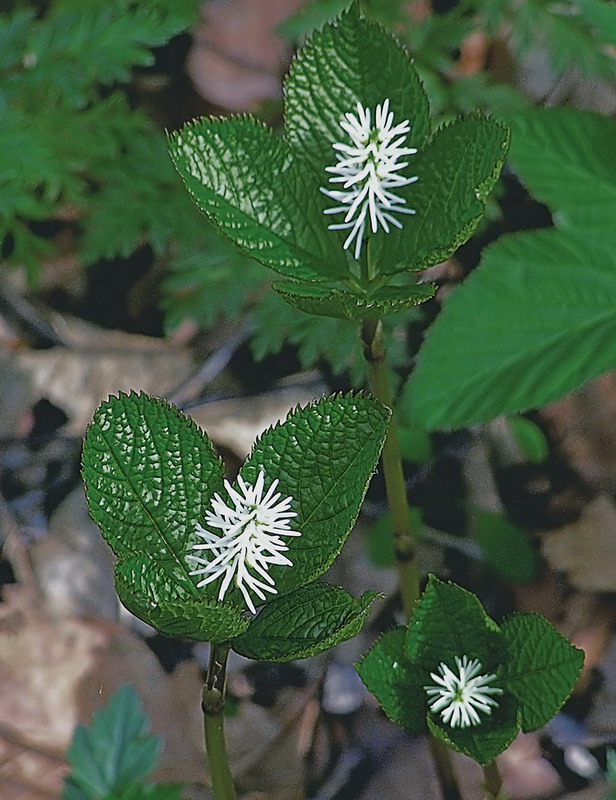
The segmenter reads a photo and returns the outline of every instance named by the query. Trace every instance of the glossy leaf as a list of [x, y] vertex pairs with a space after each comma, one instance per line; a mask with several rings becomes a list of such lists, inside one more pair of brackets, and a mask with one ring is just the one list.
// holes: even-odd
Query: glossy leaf
[[402, 404], [418, 421], [430, 429], [459, 427], [552, 402], [616, 364], [616, 251], [609, 242], [572, 232], [548, 230], [505, 236], [487, 250], [481, 265], [447, 297], [441, 314], [428, 331], [418, 357], [417, 367], [403, 393]]
[[455, 658], [465, 655], [470, 659], [479, 659], [485, 672], [491, 672], [501, 661], [505, 652], [505, 644], [497, 625], [488, 617], [476, 596], [453, 583], [441, 581], [431, 574], [428, 583], [415, 608], [414, 615], [408, 630], [407, 643], [407, 655], [412, 661], [430, 672], [437, 669], [440, 663], [455, 664]]
[[189, 574], [192, 567], [186, 556], [194, 544], [201, 541], [194, 531], [214, 493], [222, 489], [223, 465], [208, 439], [191, 420], [165, 401], [140, 394], [112, 396], [99, 407], [85, 437], [83, 455], [83, 474], [90, 513], [118, 558], [115, 568], [116, 584], [121, 598], [132, 612], [166, 634], [218, 641], [243, 632], [249, 622], [242, 617], [243, 604], [237, 608], [217, 606], [208, 618], [204, 613], [217, 594], [212, 584], [197, 590], [196, 579]]
[[285, 137], [311, 166], [321, 185], [325, 185], [327, 177], [325, 169], [336, 161], [332, 144], [341, 138], [340, 122], [348, 112], [355, 113], [358, 102], [373, 109], [388, 98], [396, 121], [410, 120], [411, 132], [407, 140], [408, 146], [422, 148], [430, 129], [428, 100], [408, 53], [384, 27], [360, 16], [358, 4], [354, 3], [349, 10], [314, 34], [292, 63], [285, 85]]
[[269, 429], [257, 441], [240, 474], [251, 484], [255, 483], [261, 468], [279, 480], [278, 492], [294, 498], [292, 509], [298, 514], [291, 527], [302, 532], [301, 536], [287, 539], [292, 567], [273, 565], [270, 570], [279, 594], [285, 594], [315, 580], [331, 565], [355, 523], [367, 488], [381, 451], [390, 415], [390, 411], [373, 398], [361, 395], [342, 395], [324, 399], [291, 413], [284, 422]]
[[413, 173], [419, 180], [400, 191], [402, 197], [406, 191], [409, 207], [415, 209], [416, 214], [408, 219], [403, 228], [394, 230], [383, 238], [383, 247], [378, 256], [384, 273], [392, 273], [405, 269], [420, 270], [445, 260], [462, 244], [468, 240], [484, 214], [486, 200], [498, 178], [509, 146], [509, 132], [506, 126], [492, 119], [477, 114], [449, 124], [440, 129], [423, 151], [413, 158]]
[[321, 284], [301, 284], [297, 282], [280, 281], [273, 284], [273, 288], [292, 306], [307, 313], [342, 319], [357, 320], [370, 316], [386, 316], [418, 305], [433, 296], [437, 287], [430, 283], [418, 284], [406, 287], [386, 287], [371, 295], [359, 295], [338, 287], [332, 287]]
[[546, 620], [538, 615], [529, 613], [510, 616], [502, 623], [501, 630], [507, 642], [509, 655], [499, 674], [505, 689], [519, 699], [521, 728], [525, 731], [532, 731], [547, 723], [558, 711], [570, 694], [576, 682], [584, 662], [584, 653], [572, 645]]
[[248, 628], [250, 621], [244, 614], [245, 606], [235, 607], [226, 601], [230, 595], [226, 595], [224, 604], [211, 596], [215, 590], [206, 586], [197, 589], [197, 595], [172, 581], [161, 563], [139, 555], [120, 560], [115, 567], [115, 584], [120, 600], [128, 610], [167, 636], [200, 641], [219, 642], [226, 641], [241, 634]]
[[450, 747], [463, 753], [474, 759], [479, 764], [484, 766], [490, 763], [511, 744], [519, 730], [519, 724], [517, 718], [518, 706], [514, 697], [504, 694], [498, 696], [498, 706], [492, 709], [491, 715], [482, 715], [482, 722], [479, 726], [464, 728], [452, 728], [439, 722], [440, 718], [433, 714], [428, 716], [428, 726], [431, 733]]
[[134, 782], [143, 778], [154, 769], [162, 744], [161, 737], [149, 733], [149, 722], [143, 711], [141, 702], [132, 689], [127, 686], [115, 691], [105, 707], [94, 712], [91, 723], [87, 726], [78, 725], [66, 757], [72, 770], [65, 780], [63, 796], [67, 800], [102, 800], [112, 794], [122, 792]]
[[269, 603], [259, 614], [244, 635], [233, 641], [233, 649], [239, 653], [250, 658], [268, 661], [285, 661], [313, 656], [356, 635], [363, 626], [376, 593], [367, 591], [358, 601], [342, 589], [324, 583], [314, 582], [289, 595]]
[[190, 193], [196, 203], [236, 245], [249, 255], [277, 271], [290, 276], [311, 280], [322, 280], [346, 273], [346, 257], [323, 225], [324, 198], [315, 179], [296, 158], [287, 144], [264, 125], [249, 117], [237, 117], [226, 119], [203, 119], [187, 124], [178, 132], [171, 135], [169, 143], [172, 158]]
[[425, 671], [414, 664], [408, 659], [405, 650], [406, 629], [401, 627], [387, 632], [375, 643], [357, 665], [357, 670], [366, 687], [374, 694], [383, 710], [391, 720], [411, 733], [420, 733], [426, 730], [427, 697], [423, 688], [427, 677]]

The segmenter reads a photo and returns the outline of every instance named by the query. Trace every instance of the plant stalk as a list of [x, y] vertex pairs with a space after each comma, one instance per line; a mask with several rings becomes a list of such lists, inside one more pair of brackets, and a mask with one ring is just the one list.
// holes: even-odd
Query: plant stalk
[[496, 761], [493, 761], [483, 768], [484, 778], [484, 786], [488, 800], [508, 800], [498, 768]]
[[428, 735], [428, 742], [433, 762], [438, 778], [441, 789], [443, 800], [463, 800], [457, 783], [457, 779], [454, 770], [450, 752], [444, 743], [435, 737]]
[[361, 333], [365, 357], [369, 366], [370, 387], [373, 394], [382, 403], [392, 410], [392, 416], [382, 453], [382, 461], [387, 497], [392, 519], [394, 546], [399, 588], [401, 594], [403, 610], [407, 621], [411, 618], [414, 606], [419, 596], [419, 576], [416, 555], [416, 547], [406, 495], [406, 490], [398, 441], [398, 435], [396, 419], [393, 409], [393, 398], [385, 360], [385, 345], [381, 320], [366, 319], [362, 322]]
[[206, 678], [202, 693], [202, 708], [204, 716], [204, 727], [205, 743], [213, 791], [215, 800], [238, 800], [229, 765], [224, 736], [224, 707], [226, 687], [226, 664], [230, 646], [226, 644], [212, 644]]
[[[392, 392], [385, 360], [386, 352], [382, 321], [368, 318], [362, 321], [361, 332], [364, 354], [369, 367], [370, 386], [373, 395], [392, 411], [392, 415], [382, 453], [382, 462], [388, 503], [392, 519], [394, 550], [398, 575], [398, 584], [405, 618], [408, 622], [412, 617], [415, 604], [420, 594], [419, 574], [416, 553], [416, 544], [408, 505], [399, 444], [396, 416], [394, 412]], [[444, 800], [462, 800], [448, 748], [442, 742], [429, 735], [428, 741]]]

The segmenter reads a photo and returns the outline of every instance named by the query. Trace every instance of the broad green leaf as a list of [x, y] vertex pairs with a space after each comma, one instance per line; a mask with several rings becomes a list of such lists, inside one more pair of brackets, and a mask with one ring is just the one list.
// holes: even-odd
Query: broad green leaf
[[142, 779], [154, 769], [162, 743], [161, 737], [149, 733], [149, 722], [143, 711], [142, 704], [132, 688], [126, 686], [115, 692], [104, 708], [95, 711], [89, 726], [78, 725], [66, 757], [72, 770], [65, 780], [63, 797], [72, 800], [100, 800], [113, 793], [119, 793], [135, 781]]
[[480, 764], [484, 766], [490, 763], [511, 744], [519, 730], [519, 726], [517, 718], [518, 706], [516, 699], [512, 696], [505, 694], [497, 696], [498, 707], [494, 708], [489, 716], [481, 714], [481, 725], [465, 728], [452, 728], [442, 723], [437, 715], [431, 713], [428, 717], [428, 725], [431, 733], [452, 748], [466, 754]]
[[359, 14], [358, 4], [354, 3], [348, 11], [313, 35], [294, 60], [285, 83], [285, 137], [311, 166], [320, 186], [326, 186], [328, 177], [325, 168], [337, 162], [332, 144], [341, 140], [340, 122], [346, 113], [355, 113], [358, 101], [372, 110], [388, 98], [397, 123], [408, 119], [412, 123], [407, 146], [421, 148], [429, 132], [429, 111], [427, 97], [407, 52], [390, 33], [378, 24], [367, 20]]
[[113, 395], [98, 408], [84, 440], [83, 457], [83, 474], [90, 513], [118, 558], [139, 557], [145, 564], [155, 560], [170, 580], [194, 597], [201, 596], [189, 574], [191, 568], [185, 556], [191, 545], [201, 540], [193, 533], [214, 493], [222, 488], [223, 465], [208, 439], [191, 420], [165, 401], [145, 394]]
[[440, 129], [423, 151], [412, 157], [412, 171], [419, 179], [398, 192], [406, 198], [408, 207], [415, 209], [416, 214], [404, 221], [404, 227], [383, 236], [383, 245], [379, 257], [383, 272], [391, 273], [405, 269], [420, 270], [448, 258], [458, 247], [469, 239], [483, 215], [487, 198], [499, 176], [509, 146], [509, 132], [506, 126], [492, 119], [476, 114], [449, 124]]
[[341, 395], [323, 399], [291, 413], [284, 422], [266, 431], [257, 441], [250, 456], [242, 468], [241, 476], [253, 486], [261, 469], [265, 470], [267, 477], [279, 479], [278, 492], [293, 499], [292, 509], [298, 513], [291, 526], [303, 535], [286, 539], [293, 567], [272, 564], [269, 573], [275, 581], [278, 594], [286, 594], [316, 579], [331, 565], [355, 523], [368, 485], [381, 451], [390, 415], [390, 411], [373, 398], [361, 395]]
[[115, 584], [120, 600], [128, 610], [167, 636], [200, 641], [221, 642], [242, 634], [249, 627], [250, 621], [244, 614], [244, 606], [237, 608], [227, 602], [223, 603], [211, 597], [213, 590], [207, 586], [197, 589], [198, 596], [194, 596], [193, 592], [170, 580], [163, 564], [138, 555], [120, 560], [115, 566]]
[[505, 236], [487, 250], [481, 265], [445, 301], [443, 310], [429, 330], [419, 354], [417, 366], [400, 400], [407, 411], [429, 429], [459, 427], [552, 402], [616, 364], [616, 250], [608, 243], [571, 232], [548, 230]]
[[430, 283], [418, 284], [406, 287], [386, 287], [369, 296], [362, 296], [342, 288], [320, 284], [301, 284], [297, 282], [280, 281], [273, 284], [273, 288], [292, 306], [310, 314], [344, 319], [355, 320], [370, 316], [386, 316], [416, 306], [432, 297], [436, 290], [436, 286]]
[[250, 256], [283, 274], [308, 280], [322, 280], [346, 273], [346, 258], [335, 239], [329, 235], [323, 222], [324, 198], [315, 179], [296, 158], [287, 144], [264, 125], [249, 117], [237, 117], [226, 119], [205, 118], [188, 124], [170, 136], [169, 145], [174, 163], [195, 202], [235, 244]]
[[413, 662], [429, 672], [437, 669], [441, 661], [451, 668], [455, 668], [455, 657], [466, 656], [470, 659], [479, 659], [483, 672], [491, 672], [502, 661], [505, 651], [503, 638], [496, 624], [486, 614], [478, 598], [473, 594], [452, 583], [441, 581], [431, 574], [426, 588], [415, 607], [414, 615], [408, 630], [406, 646], [407, 655]]
[[243, 604], [236, 608], [219, 604], [212, 608], [217, 591], [212, 584], [197, 590], [197, 579], [189, 574], [193, 566], [186, 556], [194, 544], [202, 540], [194, 533], [214, 493], [222, 489], [223, 463], [214, 452], [210, 441], [191, 420], [165, 401], [140, 394], [112, 396], [99, 407], [85, 437], [83, 455], [83, 474], [90, 513], [119, 559], [115, 567], [116, 585], [121, 598], [131, 611], [166, 634], [218, 641], [243, 632], [249, 622], [242, 617]]
[[287, 661], [312, 656], [356, 635], [363, 626], [376, 593], [367, 591], [358, 601], [342, 589], [324, 583], [316, 582], [301, 588], [292, 594], [270, 602], [258, 615], [244, 635], [234, 640], [232, 646], [239, 653], [250, 658], [268, 661]]
[[406, 628], [399, 627], [385, 633], [372, 647], [356, 666], [359, 674], [366, 687], [373, 693], [384, 711], [390, 719], [411, 733], [419, 733], [426, 730], [427, 697], [423, 688], [427, 677], [425, 670], [418, 667], [409, 660], [405, 651]]
[[487, 562], [494, 571], [505, 580], [520, 584], [528, 583], [536, 578], [540, 565], [538, 553], [527, 532], [501, 514], [477, 509], [473, 514], [473, 533]]
[[603, 41], [616, 46], [616, 6], [610, 3], [606, 3], [602, 0], [574, 0], [574, 4], [582, 13], [585, 18], [595, 29]]
[[532, 731], [547, 723], [558, 711], [572, 691], [584, 662], [584, 653], [572, 645], [545, 619], [534, 613], [512, 615], [502, 623], [501, 630], [508, 644], [509, 657], [499, 672], [499, 679], [506, 690], [517, 697], [520, 704], [520, 721], [523, 731]]
[[583, 229], [591, 242], [598, 234], [614, 240], [614, 221], [616, 211], [616, 120], [590, 112], [571, 109], [535, 109], [513, 115], [513, 131], [510, 158], [513, 166], [532, 193], [552, 210], [556, 226]]

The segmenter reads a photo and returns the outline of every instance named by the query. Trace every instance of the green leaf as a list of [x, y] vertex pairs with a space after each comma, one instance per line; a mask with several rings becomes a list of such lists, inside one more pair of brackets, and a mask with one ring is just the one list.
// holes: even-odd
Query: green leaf
[[386, 316], [417, 305], [429, 299], [434, 295], [436, 288], [435, 284], [428, 283], [405, 287], [385, 287], [369, 296], [362, 296], [342, 288], [320, 284], [304, 284], [288, 281], [278, 281], [271, 287], [285, 299], [287, 303], [300, 310], [310, 314], [352, 320], [357, 320], [370, 316]]
[[616, 364], [616, 250], [607, 242], [570, 232], [550, 230], [507, 235], [487, 249], [482, 263], [446, 300], [441, 314], [429, 329], [418, 358], [417, 367], [403, 393], [402, 402], [408, 412], [429, 429], [459, 427], [552, 402]]
[[257, 441], [250, 456], [240, 471], [244, 479], [253, 486], [262, 468], [269, 477], [279, 479], [278, 491], [285, 497], [293, 497], [292, 509], [298, 513], [291, 526], [303, 535], [288, 538], [288, 555], [294, 566], [273, 565], [269, 571], [281, 596], [315, 580], [331, 565], [354, 525], [383, 444], [390, 415], [390, 411], [373, 398], [361, 395], [346, 395], [326, 398], [306, 407], [292, 412], [284, 422], [266, 431]]
[[505, 694], [497, 696], [498, 706], [492, 709], [490, 716], [482, 715], [481, 725], [465, 728], [453, 728], [439, 722], [437, 716], [432, 714], [428, 716], [428, 726], [431, 733], [450, 747], [467, 755], [483, 766], [490, 763], [511, 744], [519, 730], [519, 725], [517, 719], [518, 705], [514, 697]]
[[356, 635], [363, 627], [371, 605], [376, 596], [376, 592], [365, 592], [358, 601], [342, 589], [324, 583], [316, 582], [301, 588], [292, 594], [270, 602], [252, 622], [246, 633], [232, 642], [233, 650], [249, 658], [268, 661], [287, 661], [312, 656]]
[[295, 157], [288, 145], [268, 128], [249, 117], [226, 119], [205, 119], [187, 124], [179, 131], [170, 136], [169, 145], [172, 158], [194, 201], [234, 243], [251, 256], [275, 270], [291, 277], [317, 281], [346, 274], [346, 257], [334, 238], [328, 234], [323, 219], [325, 200], [315, 179]]
[[539, 556], [527, 532], [522, 529], [501, 514], [489, 511], [480, 510], [473, 512], [473, 532], [485, 558], [492, 569], [505, 580], [520, 584], [531, 583], [537, 576], [540, 565]]
[[139, 555], [119, 560], [115, 568], [115, 584], [120, 600], [126, 608], [138, 617], [168, 636], [199, 641], [218, 642], [226, 641], [241, 634], [248, 628], [250, 621], [244, 614], [244, 606], [238, 608], [211, 597], [213, 591], [207, 586], [199, 588], [197, 598], [192, 592], [170, 580], [163, 566]]
[[139, 699], [132, 688], [126, 686], [115, 692], [105, 707], [94, 712], [90, 726], [78, 725], [66, 757], [72, 769], [64, 784], [63, 797], [67, 800], [100, 800], [113, 793], [120, 793], [132, 783], [143, 778], [154, 769], [162, 744], [161, 737], [147, 733], [150, 726]]
[[216, 589], [210, 585], [197, 590], [195, 577], [190, 576], [191, 563], [186, 557], [193, 545], [201, 541], [195, 532], [214, 493], [222, 489], [223, 465], [208, 439], [191, 420], [165, 401], [142, 394], [122, 394], [111, 397], [99, 407], [85, 437], [83, 453], [83, 474], [90, 513], [118, 558], [115, 570], [117, 587], [122, 599], [133, 612], [168, 635], [182, 635], [219, 641], [241, 633], [248, 624], [240, 613], [244, 606], [213, 609], [211, 620], [203, 614], [216, 596]]
[[519, 416], [512, 416], [507, 421], [508, 426], [523, 454], [527, 461], [535, 464], [539, 464], [546, 460], [549, 454], [549, 447], [546, 437], [539, 426], [531, 420], [525, 417]]
[[510, 159], [515, 169], [532, 193], [552, 210], [556, 226], [583, 228], [590, 243], [598, 235], [614, 240], [614, 219], [616, 215], [616, 152], [605, 144], [616, 140], [616, 120], [590, 112], [571, 109], [535, 109], [513, 115], [513, 132]]
[[308, 0], [307, 3], [278, 26], [278, 32], [288, 39], [295, 40], [313, 32], [315, 28], [320, 28], [327, 22], [338, 15], [350, 5], [350, 0]]
[[506, 126], [492, 119], [476, 114], [444, 126], [437, 132], [425, 150], [413, 157], [412, 170], [419, 180], [400, 190], [400, 196], [405, 196], [409, 207], [415, 209], [416, 214], [408, 219], [403, 228], [393, 230], [383, 238], [383, 247], [379, 257], [385, 274], [405, 269], [420, 270], [446, 259], [462, 244], [468, 240], [484, 214], [486, 201], [500, 173], [509, 146], [509, 132]]
[[516, 696], [520, 704], [520, 720], [523, 731], [532, 731], [547, 723], [558, 711], [570, 694], [576, 682], [584, 662], [584, 653], [572, 645], [545, 619], [534, 613], [512, 615], [502, 623], [501, 630], [508, 644], [509, 657], [499, 671], [499, 680], [504, 689]]
[[358, 102], [373, 109], [387, 98], [397, 121], [409, 120], [412, 124], [407, 146], [421, 148], [429, 132], [429, 111], [427, 97], [407, 52], [390, 33], [378, 24], [365, 19], [359, 14], [358, 4], [354, 3], [341, 17], [314, 34], [292, 63], [285, 85], [285, 136], [298, 153], [310, 164], [321, 186], [327, 183], [325, 168], [337, 162], [332, 144], [341, 138], [340, 122], [346, 113], [355, 113]]
[[441, 581], [431, 574], [426, 588], [416, 605], [413, 618], [408, 630], [406, 648], [407, 656], [416, 664], [429, 672], [436, 670], [442, 661], [451, 667], [455, 662], [455, 658], [465, 655], [470, 659], [479, 659], [484, 672], [490, 672], [503, 660], [505, 652], [505, 642], [496, 624], [485, 612], [478, 598], [473, 594], [452, 583]]
[[411, 733], [420, 733], [426, 730], [427, 697], [423, 688], [426, 681], [426, 672], [411, 662], [405, 652], [406, 629], [401, 627], [385, 633], [371, 648], [356, 666], [359, 674], [366, 687], [374, 694], [382, 708], [390, 719]]

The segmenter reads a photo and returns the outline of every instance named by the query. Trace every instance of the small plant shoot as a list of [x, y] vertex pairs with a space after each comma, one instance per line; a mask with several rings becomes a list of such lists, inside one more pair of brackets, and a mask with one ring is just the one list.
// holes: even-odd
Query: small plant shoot
[[[257, 441], [235, 484], [223, 479], [224, 466], [207, 436], [187, 417], [165, 401], [142, 394], [122, 395], [108, 399], [97, 411], [84, 441], [83, 472], [90, 511], [116, 555], [115, 577], [119, 596], [128, 609], [166, 635], [213, 642], [242, 641], [256, 659], [281, 660], [296, 658], [298, 652], [315, 654], [323, 643], [350, 637], [362, 626], [374, 592], [356, 601], [339, 589], [318, 584], [311, 589], [325, 620], [316, 632], [313, 620], [306, 622], [306, 639], [297, 625], [284, 653], [278, 642], [274, 653], [262, 634], [257, 642], [250, 629], [258, 606], [263, 606], [271, 621], [279, 603], [285, 608], [286, 622], [296, 613], [293, 597], [301, 610], [305, 590], [331, 565], [355, 523], [385, 435], [389, 412], [377, 401], [361, 395], [332, 397], [291, 413], [285, 422], [266, 431]], [[280, 631], [270, 630], [270, 637], [282, 636], [286, 623], [281, 619]]]
[[188, 124], [170, 137], [170, 151], [175, 164], [195, 202], [241, 250], [287, 278], [276, 282], [273, 287], [292, 305], [309, 313], [351, 319], [383, 316], [428, 300], [436, 288], [431, 284], [417, 281], [417, 272], [450, 256], [473, 232], [484, 212], [486, 198], [498, 177], [508, 147], [509, 135], [505, 125], [477, 113], [432, 132], [427, 97], [407, 51], [382, 27], [362, 17], [356, 2], [335, 21], [314, 34], [296, 57], [285, 83], [284, 134], [282, 138], [250, 117], [203, 119]]
[[514, 614], [498, 625], [486, 614], [478, 599], [471, 593], [452, 583], [443, 582], [431, 576], [409, 625], [388, 631], [371, 649], [357, 666], [365, 684], [376, 696], [386, 714], [395, 722], [411, 733], [430, 732], [450, 747], [466, 754], [482, 765], [488, 765], [511, 743], [519, 730], [532, 731], [547, 723], [557, 712], [570, 694], [583, 664], [583, 652], [573, 646], [543, 618], [534, 613]]

